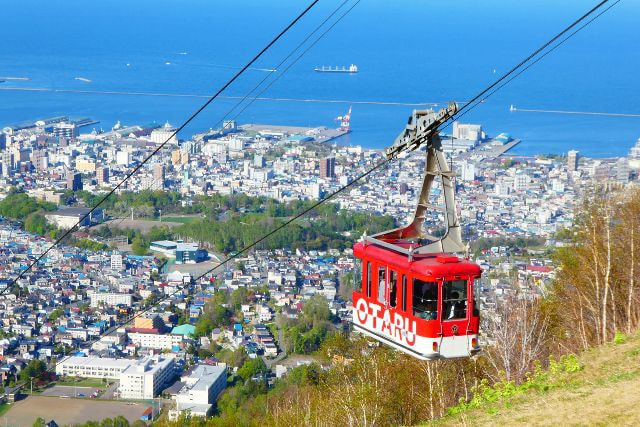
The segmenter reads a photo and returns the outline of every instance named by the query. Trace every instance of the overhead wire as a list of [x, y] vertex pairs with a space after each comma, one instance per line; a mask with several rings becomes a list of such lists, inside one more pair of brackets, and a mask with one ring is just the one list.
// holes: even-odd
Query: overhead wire
[[[472, 109], [477, 105], [478, 101], [482, 102], [495, 91], [486, 97], [484, 96], [498, 86], [498, 90], [505, 85], [499, 86], [501, 83], [548, 47], [566, 34], [572, 29], [578, 25], [611, 0], [603, 0], [577, 19], [559, 33], [553, 37], [508, 71], [485, 89], [475, 96], [459, 109], [457, 113], [448, 121], [451, 122], [463, 116], [467, 110]], [[595, 17], [596, 20], [601, 14]], [[616, 3], [620, 1], [622, 0], [617, 0]], [[604, 11], [603, 13], [610, 9]]]
[[294, 65], [311, 49], [330, 31], [350, 12], [359, 4], [361, 0], [358, 0], [347, 10], [329, 27], [312, 43], [279, 74], [272, 79], [270, 83], [259, 92], [256, 97], [252, 98], [234, 117], [234, 121], [267, 90], [276, 82], [288, 72], [291, 68]]
[[5, 293], [12, 287], [29, 271], [37, 264], [55, 247], [76, 229], [88, 218], [112, 195], [136, 173], [172, 139], [181, 131], [206, 108], [225, 90], [234, 82], [283, 36], [319, 2], [319, 0], [312, 0], [302, 12], [301, 12], [291, 21], [265, 46], [255, 55], [200, 107], [161, 144], [157, 147], [125, 176], [120, 182], [103, 197], [83, 216], [78, 220], [76, 224], [67, 230], [58, 238], [50, 246], [22, 271], [19, 274], [5, 290], [1, 295]]
[[[311, 32], [284, 58], [276, 65], [275, 69], [278, 69], [299, 49], [323, 26], [343, 7], [351, 0], [345, 0], [329, 15]], [[273, 73], [270, 73], [257, 83], [248, 93], [243, 96], [241, 100], [237, 103], [228, 111], [223, 115], [223, 119], [218, 122], [218, 125], [228, 116], [265, 82], [270, 78], [272, 78]], [[355, 4], [349, 9], [322, 34], [313, 42], [311, 46], [315, 45], [319, 40], [323, 37], [347, 14], [355, 7], [360, 0], [357, 0]], [[294, 60], [292, 64], [288, 66], [283, 72], [278, 73], [272, 81], [276, 81], [284, 75], [295, 62], [309, 50], [309, 47], [299, 56]], [[260, 96], [265, 91], [263, 90], [256, 96]], [[248, 104], [250, 105], [255, 99], [255, 98]], [[270, 87], [271, 83], [266, 88]], [[245, 108], [240, 112], [244, 111]]]
[[[543, 59], [583, 29], [588, 26], [623, 0], [615, 0], [615, 1], [596, 15], [568, 35], [558, 43], [553, 46], [528, 64], [517, 73], [513, 75], [508, 79], [496, 87], [480, 100], [476, 100], [473, 107], [479, 103], [484, 102], [499, 90]], [[465, 112], [456, 117], [455, 121], [467, 114]], [[607, 0], [598, 5], [599, 7], [610, 0]], [[585, 20], [583, 16], [579, 21]], [[468, 102], [474, 102], [473, 100]]]

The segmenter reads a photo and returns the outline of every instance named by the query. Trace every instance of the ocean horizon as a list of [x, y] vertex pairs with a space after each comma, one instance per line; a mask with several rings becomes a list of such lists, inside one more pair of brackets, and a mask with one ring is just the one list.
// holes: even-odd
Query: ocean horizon
[[[106, 92], [186, 94], [211, 95], [305, 6], [298, 1], [224, 3], [201, 0], [128, 1], [118, 0], [87, 6], [79, 0], [43, 2], [26, 0], [3, 5], [7, 18], [0, 31], [5, 47], [0, 53], [0, 77], [29, 77], [27, 81], [5, 81], [0, 88], [42, 89], [46, 92], [0, 90], [0, 127], [19, 122], [60, 115], [95, 118], [106, 131], [120, 120], [123, 124], [170, 123], [177, 127], [206, 100], [202, 98], [89, 93]], [[523, 2], [462, 0], [457, 3], [362, 0], [341, 22], [266, 91], [261, 97], [342, 101], [325, 103], [257, 100], [239, 115], [225, 114], [237, 103], [235, 99], [218, 99], [179, 135], [182, 139], [216, 126], [223, 118], [236, 118], [239, 123], [338, 127], [335, 117], [343, 115], [352, 104], [352, 133], [338, 142], [380, 149], [391, 144], [416, 106], [391, 104], [437, 103], [436, 110], [449, 101], [465, 102], [596, 3], [584, 0]], [[625, 156], [640, 136], [640, 118], [509, 112], [510, 104], [519, 108], [639, 114], [640, 110], [636, 72], [640, 63], [636, 52], [640, 33], [633, 31], [640, 4], [622, 2], [467, 115], [461, 122], [482, 124], [487, 135], [495, 136], [503, 132], [523, 141], [510, 153], [520, 155], [564, 153], [573, 148], [590, 157]], [[323, 0], [297, 26], [223, 94], [230, 97], [243, 96], [265, 77], [281, 75], [284, 70], [269, 71], [341, 2]], [[319, 65], [343, 66], [358, 65], [358, 74], [317, 73], [312, 70]], [[378, 105], [357, 103], [364, 101], [382, 102]]]

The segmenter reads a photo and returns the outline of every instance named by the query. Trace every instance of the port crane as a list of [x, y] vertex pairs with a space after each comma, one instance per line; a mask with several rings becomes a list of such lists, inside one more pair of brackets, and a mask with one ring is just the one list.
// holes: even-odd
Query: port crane
[[[459, 111], [456, 103], [450, 103], [438, 112], [431, 110], [414, 110], [405, 127], [385, 153], [387, 159], [391, 160], [406, 152], [425, 146], [426, 158], [423, 181], [412, 221], [405, 226], [369, 236], [365, 235], [354, 246], [354, 254], [357, 259], [360, 286], [353, 291], [353, 329], [420, 359], [469, 357], [481, 350], [478, 342], [479, 312], [473, 293], [481, 274], [481, 268], [467, 258], [455, 255], [468, 252], [463, 242], [455, 205], [454, 174], [447, 164], [438, 130]], [[427, 215], [433, 209], [444, 216], [445, 233], [440, 237], [428, 234], [423, 228]], [[432, 187], [436, 179], [441, 183], [444, 206], [429, 204]]]

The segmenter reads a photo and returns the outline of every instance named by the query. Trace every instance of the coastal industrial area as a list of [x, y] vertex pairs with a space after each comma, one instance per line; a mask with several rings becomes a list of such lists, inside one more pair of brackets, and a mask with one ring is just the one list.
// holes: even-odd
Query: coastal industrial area
[[[236, 221], [241, 228], [271, 208], [275, 218], [290, 218], [300, 209], [336, 191], [384, 159], [383, 151], [341, 144], [341, 138], [351, 131], [348, 122], [337, 128], [225, 123], [222, 127], [179, 140], [172, 125], [115, 125], [108, 131], [91, 130], [94, 120], [57, 117], [3, 127], [0, 139], [0, 376], [4, 386], [1, 421], [16, 426], [38, 417], [64, 424], [82, 423], [99, 415], [122, 415], [131, 422], [216, 414], [216, 404], [233, 384], [255, 382], [268, 390], [297, 368], [316, 361], [321, 338], [331, 331], [350, 332], [351, 302], [355, 266], [351, 245], [361, 234], [375, 232], [372, 218], [395, 218], [400, 225], [411, 219], [425, 167], [425, 151], [415, 151], [371, 174], [348, 194], [335, 195], [333, 213], [338, 219], [367, 214], [365, 224], [344, 226], [329, 243], [318, 238], [290, 247], [275, 239], [223, 263], [244, 246], [213, 226]], [[485, 319], [491, 319], [506, 298], [530, 300], [544, 294], [554, 275], [549, 248], [564, 245], [582, 194], [597, 185], [616, 187], [637, 184], [640, 167], [640, 139], [627, 157], [599, 159], [582, 157], [577, 151], [545, 156], [510, 156], [510, 149], [522, 142], [504, 133], [489, 138], [480, 125], [454, 123], [450, 135], [442, 135], [442, 146], [454, 172], [458, 212], [469, 257], [484, 269], [478, 296]], [[300, 223], [301, 235], [329, 218], [329, 214]], [[91, 211], [95, 203], [114, 189], [113, 202]], [[157, 149], [156, 155], [120, 187], [119, 183]], [[441, 220], [437, 211], [426, 220], [436, 234]], [[69, 237], [49, 250], [53, 242], [72, 227]], [[64, 410], [72, 399], [83, 410]], [[146, 195], [134, 202], [128, 194]], [[433, 204], [442, 197], [437, 187]]]

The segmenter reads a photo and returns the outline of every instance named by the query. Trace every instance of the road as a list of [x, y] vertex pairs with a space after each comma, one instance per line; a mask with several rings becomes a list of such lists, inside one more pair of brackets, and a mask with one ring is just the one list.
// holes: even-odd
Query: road
[[278, 327], [278, 332], [277, 345], [281, 352], [273, 359], [269, 359], [263, 356], [263, 359], [266, 365], [270, 369], [274, 365], [282, 360], [287, 357], [287, 354], [284, 350], [281, 344], [283, 341], [283, 332], [282, 328]]

